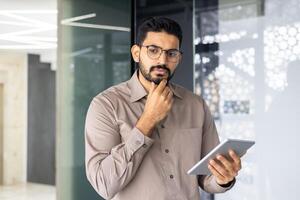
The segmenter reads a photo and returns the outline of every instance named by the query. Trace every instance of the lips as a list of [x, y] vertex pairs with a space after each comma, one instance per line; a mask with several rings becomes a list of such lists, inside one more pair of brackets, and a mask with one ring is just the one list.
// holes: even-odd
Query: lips
[[167, 65], [160, 65], [156, 66], [152, 66], [150, 69], [150, 73], [152, 72], [157, 76], [163, 77], [168, 76], [171, 74], [170, 70], [165, 66]]
[[166, 70], [161, 68], [155, 68], [157, 69], [153, 70], [159, 74], [163, 74], [162, 75], [166, 73]]

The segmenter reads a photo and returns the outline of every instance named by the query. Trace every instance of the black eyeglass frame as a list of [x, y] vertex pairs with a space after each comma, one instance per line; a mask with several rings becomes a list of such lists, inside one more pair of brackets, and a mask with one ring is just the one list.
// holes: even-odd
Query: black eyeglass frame
[[[173, 51], [179, 52], [179, 55], [176, 61], [172, 63], [174, 63], [179, 62], [183, 54], [183, 52], [177, 49], [169, 49], [165, 50], [162, 48], [158, 46], [154, 45], [138, 45], [141, 47], [146, 47], [147, 49], [147, 54], [149, 58], [154, 59], [154, 60], [159, 59], [163, 52], [166, 52], [166, 56], [167, 60], [171, 62], [168, 56], [168, 52]], [[154, 57], [149, 56], [148, 49], [150, 47], [154, 47], [160, 49], [161, 52], [160, 53], [157, 58], [152, 58]]]

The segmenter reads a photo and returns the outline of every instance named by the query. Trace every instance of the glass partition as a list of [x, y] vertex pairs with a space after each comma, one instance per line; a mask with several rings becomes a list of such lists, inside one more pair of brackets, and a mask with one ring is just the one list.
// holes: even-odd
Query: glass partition
[[243, 168], [237, 179], [236, 186], [227, 193], [215, 195], [215, 199], [246, 200], [269, 200], [296, 199], [299, 194], [296, 188], [300, 174], [300, 163], [296, 158], [300, 151], [298, 142], [300, 138], [298, 129], [300, 105], [295, 102], [299, 99], [300, 89], [300, 33], [300, 0], [294, 0], [281, 1], [277, 0], [252, 0], [248, 1], [234, 0], [217, 1], [214, 6], [205, 6], [202, 1], [195, 0], [195, 33], [194, 44], [196, 49], [194, 78], [195, 82], [195, 92], [202, 95], [206, 99], [215, 118], [221, 138], [235, 138], [255, 140], [256, 144], [243, 159]]
[[85, 118], [88, 107], [93, 97], [105, 89], [111, 86], [126, 80], [130, 77], [131, 73], [130, 47], [131, 43], [130, 27], [131, 21], [131, 1], [116, 0], [114, 1], [96, 1], [88, 0], [84, 1], [74, 0], [59, 0], [58, 49], [57, 100], [58, 104], [57, 153], [57, 187], [59, 200], [67, 200], [100, 199], [99, 195], [96, 193], [88, 182], [85, 174], [84, 157], [84, 130]]

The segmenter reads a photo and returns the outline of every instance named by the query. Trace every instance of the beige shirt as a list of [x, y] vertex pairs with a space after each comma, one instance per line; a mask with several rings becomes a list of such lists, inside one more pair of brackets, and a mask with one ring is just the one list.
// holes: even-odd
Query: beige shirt
[[144, 109], [147, 93], [139, 81], [137, 72], [135, 72], [131, 79], [118, 85], [112, 87], [102, 92], [93, 99], [88, 110], [85, 129], [86, 167], [87, 178], [96, 191], [105, 199], [124, 200], [200, 200], [199, 185], [206, 191], [211, 193], [224, 192], [232, 187], [225, 188], [218, 185], [213, 176], [196, 176], [188, 175], [187, 171], [214, 147], [219, 143], [218, 136], [214, 122], [209, 110], [202, 98], [175, 84], [169, 84], [170, 88], [174, 94], [174, 103], [166, 118], [156, 127], [152, 134], [151, 138], [143, 135], [135, 126]]

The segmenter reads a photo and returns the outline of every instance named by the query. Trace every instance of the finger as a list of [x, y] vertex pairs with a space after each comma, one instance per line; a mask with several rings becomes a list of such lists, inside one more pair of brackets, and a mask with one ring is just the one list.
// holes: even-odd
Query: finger
[[220, 164], [219, 166], [214, 164], [209, 163], [215, 170], [220, 176], [219, 175], [219, 180], [224, 181], [222, 182], [227, 183], [233, 180], [234, 178], [234, 176], [229, 175], [224, 168], [220, 167]]
[[169, 87], [165, 87], [161, 95], [165, 98], [167, 98], [167, 97], [170, 92], [170, 91]]
[[168, 109], [169, 111], [172, 107], [174, 101], [173, 94], [171, 91], [168, 95], [167, 99], [168, 105]]
[[210, 164], [209, 163], [208, 168], [212, 174], [214, 176], [219, 180], [223, 180], [226, 178], [224, 177]]
[[173, 93], [170, 89], [170, 91], [167, 96], [167, 100], [169, 100], [171, 104], [173, 101]]
[[236, 172], [234, 167], [233, 166], [232, 162], [228, 161], [225, 157], [221, 155], [217, 155], [217, 157], [216, 157], [228, 171], [232, 174], [236, 176]]
[[164, 78], [156, 88], [156, 91], [160, 94], [161, 94], [166, 86], [167, 82]]
[[213, 160], [212, 160], [208, 163], [211, 164], [222, 176], [227, 177], [229, 177], [230, 176], [228, 172], [224, 167], [225, 166], [220, 165], [220, 164]]
[[239, 156], [232, 150], [229, 150], [229, 154], [232, 159], [237, 167], [238, 167], [238, 170], [241, 169], [241, 160]]

